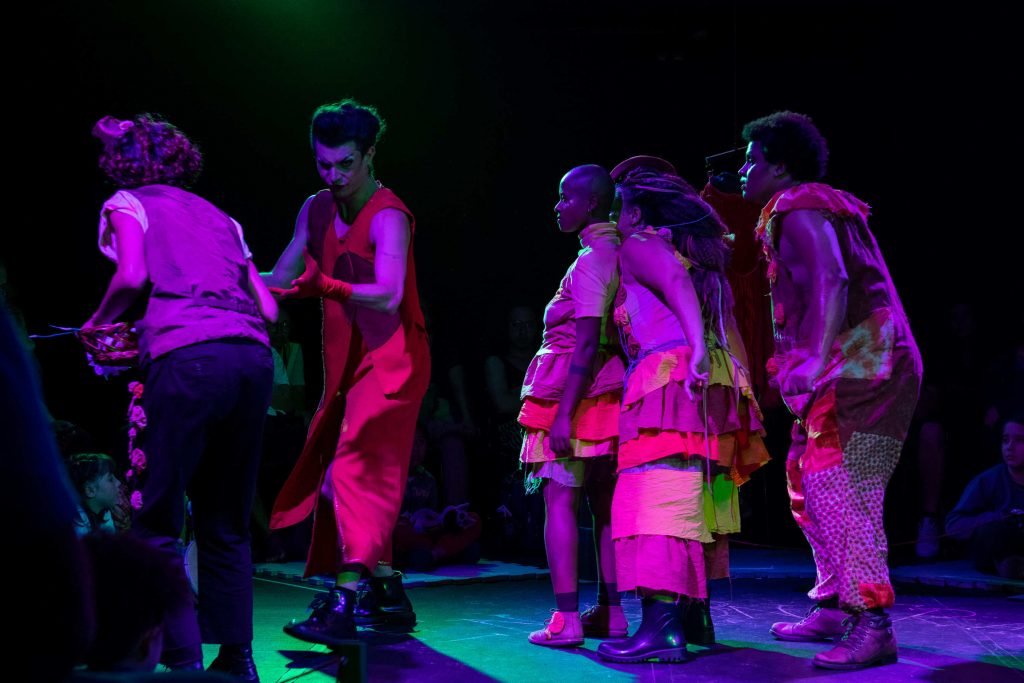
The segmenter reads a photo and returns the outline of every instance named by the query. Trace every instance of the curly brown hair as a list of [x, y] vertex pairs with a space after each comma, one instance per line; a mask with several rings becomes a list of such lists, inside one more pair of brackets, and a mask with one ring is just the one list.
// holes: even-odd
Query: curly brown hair
[[179, 129], [159, 115], [145, 113], [131, 119], [120, 121], [106, 116], [93, 128], [93, 135], [101, 140], [103, 147], [99, 160], [99, 168], [119, 187], [132, 188], [150, 184], [166, 184], [185, 188], [194, 183], [202, 169], [202, 155], [198, 145], [191, 140]]
[[787, 171], [797, 180], [811, 182], [821, 180], [826, 175], [829, 152], [827, 142], [809, 116], [789, 111], [779, 111], [748, 123], [743, 127], [742, 136], [746, 142], [760, 142], [764, 158], [771, 163], [785, 163]]

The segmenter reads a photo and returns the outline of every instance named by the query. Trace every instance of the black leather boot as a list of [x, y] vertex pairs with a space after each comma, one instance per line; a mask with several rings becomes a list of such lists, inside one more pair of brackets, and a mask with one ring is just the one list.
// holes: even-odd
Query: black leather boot
[[284, 631], [290, 635], [304, 641], [338, 647], [356, 638], [356, 624], [354, 618], [354, 609], [356, 601], [355, 591], [335, 586], [329, 593], [318, 595], [310, 605], [312, 612], [305, 621], [293, 621], [284, 626]]
[[607, 641], [600, 644], [597, 651], [602, 658], [610, 661], [624, 663], [636, 663], [652, 660], [663, 662], [683, 662], [689, 660], [678, 607], [675, 603], [658, 601], [650, 598], [644, 598], [642, 602], [642, 623], [634, 635], [624, 640]]
[[387, 627], [397, 630], [411, 630], [416, 624], [416, 616], [410, 601], [404, 590], [401, 573], [397, 572], [387, 577], [372, 577], [361, 580], [359, 584], [354, 618], [357, 625], [362, 626]]
[[704, 646], [711, 646], [715, 644], [715, 632], [710, 609], [710, 599], [682, 598], [679, 603], [679, 609], [685, 637], [688, 643]]
[[251, 645], [229, 645], [225, 644], [220, 647], [218, 656], [211, 663], [207, 670], [223, 672], [233, 676], [247, 683], [260, 683], [260, 681], [252, 655]]

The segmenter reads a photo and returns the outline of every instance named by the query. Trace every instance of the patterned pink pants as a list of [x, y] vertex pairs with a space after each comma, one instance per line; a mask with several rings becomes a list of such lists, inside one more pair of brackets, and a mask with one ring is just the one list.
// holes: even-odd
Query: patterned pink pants
[[[902, 441], [890, 437], [854, 432], [839, 452], [823, 453], [820, 442], [829, 440], [827, 434], [816, 432], [811, 436], [797, 423], [793, 429], [793, 442], [787, 458], [787, 471], [793, 514], [812, 548], [817, 570], [816, 584], [808, 594], [813, 600], [823, 600], [836, 596], [842, 609], [856, 612], [875, 607], [889, 607], [895, 602], [887, 566], [887, 541], [883, 525], [883, 504], [885, 489], [900, 456]], [[838, 448], [838, 438], [831, 442]]]

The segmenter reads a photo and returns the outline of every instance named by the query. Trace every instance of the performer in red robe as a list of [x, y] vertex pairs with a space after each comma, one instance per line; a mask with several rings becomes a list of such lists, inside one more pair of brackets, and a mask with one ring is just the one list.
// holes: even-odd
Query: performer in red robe
[[[349, 100], [320, 107], [313, 116], [310, 139], [319, 173], [328, 187], [308, 199], [298, 214], [294, 236], [265, 280], [282, 297], [321, 297], [323, 309], [324, 396], [312, 421], [304, 450], [278, 497], [271, 518], [272, 529], [296, 524], [314, 513], [314, 529], [305, 575], [337, 572], [336, 588], [315, 600], [308, 620], [287, 624], [285, 631], [302, 640], [332, 645], [354, 637], [356, 624], [389, 623], [412, 627], [416, 617], [402, 587], [400, 575], [391, 571], [391, 537], [400, 509], [410, 461], [416, 418], [429, 380], [430, 362], [425, 327], [417, 293], [413, 253], [414, 217], [402, 201], [374, 178], [372, 161], [385, 125], [374, 109]], [[357, 608], [356, 591], [360, 579], [367, 575]]]

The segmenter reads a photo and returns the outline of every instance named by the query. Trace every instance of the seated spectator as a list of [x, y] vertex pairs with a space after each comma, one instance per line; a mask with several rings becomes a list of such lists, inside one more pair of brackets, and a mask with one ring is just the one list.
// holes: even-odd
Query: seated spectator
[[280, 309], [278, 321], [267, 325], [271, 344], [271, 351], [274, 364], [274, 376], [271, 403], [267, 415], [296, 415], [303, 419], [304, 424], [309, 422], [309, 410], [306, 398], [306, 389], [302, 348], [300, 344], [291, 340], [291, 317], [284, 309]]
[[264, 426], [262, 450], [251, 517], [252, 553], [255, 562], [280, 562], [303, 559], [309, 546], [311, 522], [276, 530], [269, 528], [269, 513], [277, 496], [293, 468], [302, 450], [311, 414], [306, 396], [303, 352], [300, 344], [291, 340], [292, 323], [290, 314], [282, 307], [277, 323], [268, 324], [274, 373], [271, 401]]
[[480, 556], [479, 541], [482, 524], [478, 515], [468, 511], [468, 503], [448, 507], [438, 513], [438, 493], [436, 480], [423, 465], [427, 448], [427, 434], [423, 427], [417, 426], [414, 442], [409, 475], [401, 513], [393, 535], [394, 560], [397, 566], [426, 572], [439, 565], [459, 563], [468, 564], [477, 562]]
[[947, 518], [946, 529], [950, 535], [969, 544], [972, 560], [979, 571], [998, 574], [1007, 578], [1024, 579], [1024, 415], [1015, 415], [1005, 422], [1002, 434], [1002, 454], [1004, 462], [981, 473], [969, 483], [957, 505]]
[[470, 443], [478, 434], [470, 409], [469, 391], [461, 347], [464, 342], [460, 337], [443, 334], [450, 326], [438, 326], [429, 304], [424, 304], [424, 315], [430, 344], [431, 362], [431, 379], [421, 404], [418, 421], [426, 427], [432, 452], [437, 458], [436, 470], [439, 474], [439, 487], [440, 501], [447, 505], [458, 505], [470, 501]]
[[[57, 446], [42, 400], [39, 377], [22, 344], [6, 306], [0, 303], [0, 433], [4, 434], [3, 455], [7, 505], [17, 516], [5, 525], [6, 556], [12, 569], [16, 558], [31, 558], [33, 582], [41, 591], [10, 587], [4, 604], [8, 614], [19, 616], [8, 624], [12, 631], [5, 635], [8, 669], [5, 676], [8, 680], [63, 681], [92, 640], [94, 621], [84, 551], [73, 527], [75, 507], [73, 490], [60, 460]], [[19, 676], [19, 668], [31, 671], [31, 676]]]
[[485, 435], [486, 454], [479, 459], [482, 466], [479, 479], [480, 508], [487, 513], [488, 536], [485, 540], [488, 557], [542, 563], [545, 556], [543, 535], [545, 515], [543, 497], [526, 495], [524, 476], [519, 460], [524, 433], [517, 419], [522, 404], [520, 396], [525, 375], [540, 342], [541, 322], [532, 307], [516, 305], [507, 314], [506, 345], [504, 352], [490, 355], [485, 359], [484, 372], [490, 408]]
[[420, 413], [420, 422], [425, 425], [431, 447], [437, 458], [440, 471], [440, 480], [439, 501], [449, 505], [458, 505], [468, 501], [468, 458], [466, 441], [469, 434], [465, 423], [460, 420], [450, 401], [441, 395], [440, 387], [431, 381], [423, 400]]
[[76, 531], [80, 537], [95, 532], [114, 533], [116, 529], [113, 514], [117, 509], [121, 496], [121, 483], [115, 473], [116, 465], [113, 459], [105, 454], [95, 453], [79, 453], [68, 458], [68, 471], [79, 497], [78, 515], [74, 522]]

